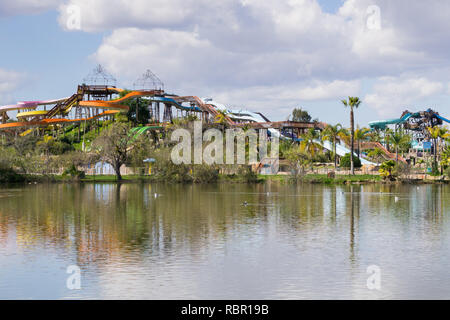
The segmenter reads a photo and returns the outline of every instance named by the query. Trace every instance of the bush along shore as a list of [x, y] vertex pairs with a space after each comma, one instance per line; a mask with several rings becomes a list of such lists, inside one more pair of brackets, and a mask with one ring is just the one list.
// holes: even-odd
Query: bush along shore
[[121, 180], [118, 180], [116, 175], [58, 175], [50, 174], [42, 175], [38, 174], [28, 175], [19, 174], [10, 170], [7, 171], [0, 169], [0, 184], [30, 184], [53, 183], [173, 183], [181, 183], [185, 184], [194, 183], [199, 184], [222, 183], [268, 183], [291, 184], [321, 184], [332, 185], [355, 184], [443, 184], [450, 183], [450, 179], [445, 176], [425, 176], [425, 178], [409, 176], [402, 177], [398, 177], [394, 179], [385, 179], [380, 175], [363, 174], [359, 175], [339, 175], [335, 176], [327, 174], [307, 174], [295, 177], [292, 175], [259, 175], [252, 172], [247, 173], [227, 174], [221, 174], [215, 169], [208, 170], [202, 169], [201, 173], [193, 175], [192, 174], [174, 173], [170, 176], [162, 175], [139, 175], [135, 174], [123, 175]]

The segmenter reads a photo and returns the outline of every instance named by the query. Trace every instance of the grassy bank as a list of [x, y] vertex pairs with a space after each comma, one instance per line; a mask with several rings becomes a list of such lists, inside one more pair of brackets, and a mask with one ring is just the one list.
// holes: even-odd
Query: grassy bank
[[265, 176], [259, 176], [261, 180], [266, 181], [276, 181], [284, 183], [291, 183], [295, 182], [306, 183], [331, 184], [361, 183], [369, 183], [382, 182], [382, 178], [378, 175], [354, 175], [356, 176], [348, 175], [339, 175], [334, 178], [330, 178], [324, 174], [307, 174], [296, 179], [291, 176], [287, 175]]
[[[450, 180], [436, 179], [398, 179], [395, 181], [387, 181], [378, 175], [338, 175], [333, 179], [324, 174], [309, 174], [295, 178], [289, 175], [250, 175], [246, 174], [242, 175], [236, 174], [229, 175], [219, 174], [215, 179], [201, 181], [195, 180], [187, 180], [177, 181], [176, 179], [168, 180], [167, 177], [154, 175], [123, 175], [121, 183], [136, 183], [141, 182], [150, 183], [154, 182], [163, 183], [197, 183], [201, 184], [214, 183], [270, 183], [272, 182], [284, 184], [302, 183], [338, 185], [343, 184], [387, 183], [404, 183], [413, 184], [448, 183]], [[116, 175], [91, 175], [80, 178], [63, 175], [22, 175], [15, 173], [8, 172], [7, 174], [3, 173], [0, 183], [76, 183], [114, 183], [118, 182]]]

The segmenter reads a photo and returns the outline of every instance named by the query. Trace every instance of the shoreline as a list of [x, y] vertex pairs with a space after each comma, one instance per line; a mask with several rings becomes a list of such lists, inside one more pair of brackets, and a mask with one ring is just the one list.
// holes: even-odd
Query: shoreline
[[169, 181], [160, 177], [155, 176], [123, 175], [122, 180], [118, 181], [115, 175], [89, 176], [82, 178], [63, 177], [62, 175], [27, 175], [21, 176], [22, 181], [7, 181], [0, 183], [4, 185], [24, 185], [48, 183], [65, 183], [70, 184], [77, 183], [81, 184], [88, 183], [155, 183], [178, 184], [260, 184], [270, 183], [291, 184], [322, 184], [326, 185], [367, 184], [414, 184], [418, 185], [429, 184], [449, 184], [450, 180], [446, 177], [437, 177], [427, 176], [427, 179], [400, 178], [392, 181], [384, 180], [378, 175], [338, 175], [334, 178], [330, 178], [325, 174], [308, 174], [296, 179], [289, 175], [259, 175], [250, 180], [241, 176], [232, 176], [220, 175], [217, 180], [205, 182], [184, 181]]

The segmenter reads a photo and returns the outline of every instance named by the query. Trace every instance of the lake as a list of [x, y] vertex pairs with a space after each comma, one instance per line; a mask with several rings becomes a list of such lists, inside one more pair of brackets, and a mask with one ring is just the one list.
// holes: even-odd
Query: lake
[[[264, 184], [175, 185], [157, 184], [52, 184], [0, 187], [0, 299], [433, 299], [450, 299], [450, 187], [446, 185], [358, 185], [332, 186], [308, 184], [300, 185]], [[79, 290], [71, 290], [67, 283], [75, 273], [68, 273], [69, 266], [79, 267]]]

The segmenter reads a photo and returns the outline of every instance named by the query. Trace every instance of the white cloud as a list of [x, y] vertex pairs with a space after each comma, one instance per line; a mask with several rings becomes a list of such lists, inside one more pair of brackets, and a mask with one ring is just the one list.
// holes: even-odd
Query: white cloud
[[7, 16], [25, 14], [35, 14], [43, 12], [48, 10], [57, 8], [63, 1], [61, 0], [2, 0], [0, 3], [0, 16]]
[[[234, 102], [269, 107], [269, 102], [294, 106], [300, 101], [335, 99], [360, 92], [362, 79], [380, 79], [374, 87], [375, 91], [367, 95], [371, 106], [381, 114], [397, 112], [401, 104], [412, 99], [432, 96], [450, 68], [447, 56], [450, 44], [450, 35], [446, 32], [450, 27], [450, 3], [437, 0], [426, 1], [346, 0], [336, 14], [325, 13], [316, 0], [228, 0], [220, 1], [198, 0], [136, 0], [132, 1], [110, 0], [70, 0], [60, 8], [60, 24], [65, 28], [68, 17], [65, 10], [69, 4], [81, 7], [81, 29], [87, 32], [110, 31], [94, 55], [95, 59], [121, 78], [134, 79], [147, 68], [152, 69], [166, 84], [166, 88], [176, 93], [204, 95], [212, 94]], [[366, 8], [375, 4], [380, 8], [381, 30], [371, 30], [366, 26], [369, 15]], [[388, 108], [383, 93], [388, 94], [396, 107]], [[404, 82], [416, 88], [411, 96]], [[402, 94], [400, 98], [390, 91], [394, 89]], [[387, 81], [391, 87], [386, 86], [382, 81]], [[405, 79], [404, 73], [411, 79]]]
[[438, 94], [443, 93], [444, 85], [440, 82], [432, 81], [426, 78], [413, 78], [403, 76], [399, 77], [383, 77], [378, 79], [374, 86], [373, 93], [367, 94], [364, 99], [364, 102], [368, 104], [371, 108], [375, 109], [380, 116], [397, 116], [403, 111], [408, 108], [411, 108], [411, 104], [416, 103], [422, 99]]
[[347, 96], [358, 96], [360, 92], [361, 88], [361, 84], [359, 80], [347, 81], [336, 80], [331, 82], [319, 82], [314, 85], [316, 86], [310, 86], [300, 89], [298, 96], [301, 100], [314, 100], [335, 99], [344, 98]]
[[[416, 35], [422, 35], [421, 28], [405, 28], [397, 22], [404, 15], [439, 11], [437, 1], [434, 10], [426, 6], [417, 6], [399, 5], [381, 0], [347, 0], [336, 15], [323, 12], [316, 0], [267, 1], [245, 0], [210, 1], [176, 0], [163, 1], [159, 0], [148, 1], [140, 0], [130, 1], [108, 0], [70, 0], [67, 4], [81, 7], [82, 18], [81, 28], [85, 31], [114, 30], [101, 46], [98, 53], [112, 42], [112, 37], [124, 38], [127, 30], [153, 31], [160, 30], [182, 32], [210, 44], [203, 54], [190, 57], [191, 47], [187, 46], [186, 53], [181, 46], [175, 47], [179, 57], [200, 63], [204, 56], [219, 54], [218, 60], [226, 56], [229, 63], [225, 68], [234, 70], [236, 84], [241, 85], [240, 80], [248, 81], [250, 85], [266, 85], [270, 80], [259, 73], [270, 74], [273, 84], [282, 81], [288, 83], [311, 77], [331, 81], [335, 79], [356, 79], [362, 77], [396, 75], [414, 68], [439, 66], [442, 62], [435, 50], [429, 50], [428, 46], [419, 47]], [[167, 54], [171, 58], [159, 66], [172, 65], [174, 56], [160, 39], [138, 37], [138, 32], [134, 31], [128, 37], [135, 48], [153, 46], [153, 52], [161, 56]], [[379, 4], [383, 21], [381, 30], [369, 30], [366, 25], [368, 8], [374, 2]], [[60, 22], [64, 28], [68, 17], [64, 5], [61, 9]], [[120, 59], [121, 64], [127, 64], [132, 70], [137, 61], [130, 58], [128, 62]], [[117, 50], [131, 51], [126, 47], [129, 42], [114, 45]], [[441, 43], [446, 41], [441, 38], [433, 41]], [[236, 69], [236, 61], [240, 62], [237, 66], [244, 69]], [[97, 54], [100, 60], [103, 54]], [[205, 79], [205, 83], [209, 83], [210, 79]]]
[[211, 1], [203, 0], [135, 0], [130, 1], [116, 0], [70, 0], [59, 7], [60, 14], [59, 21], [62, 27], [66, 28], [66, 22], [69, 18], [70, 14], [66, 9], [72, 6], [78, 6], [81, 10], [82, 30], [90, 32], [108, 30], [120, 28], [180, 28], [198, 23], [198, 19], [205, 17], [208, 13], [208, 9], [219, 6], [217, 4], [212, 6]]
[[21, 84], [24, 79], [24, 75], [18, 72], [5, 70], [0, 68], [0, 105], [6, 104], [11, 102], [11, 96], [12, 98], [11, 92], [15, 90]]

